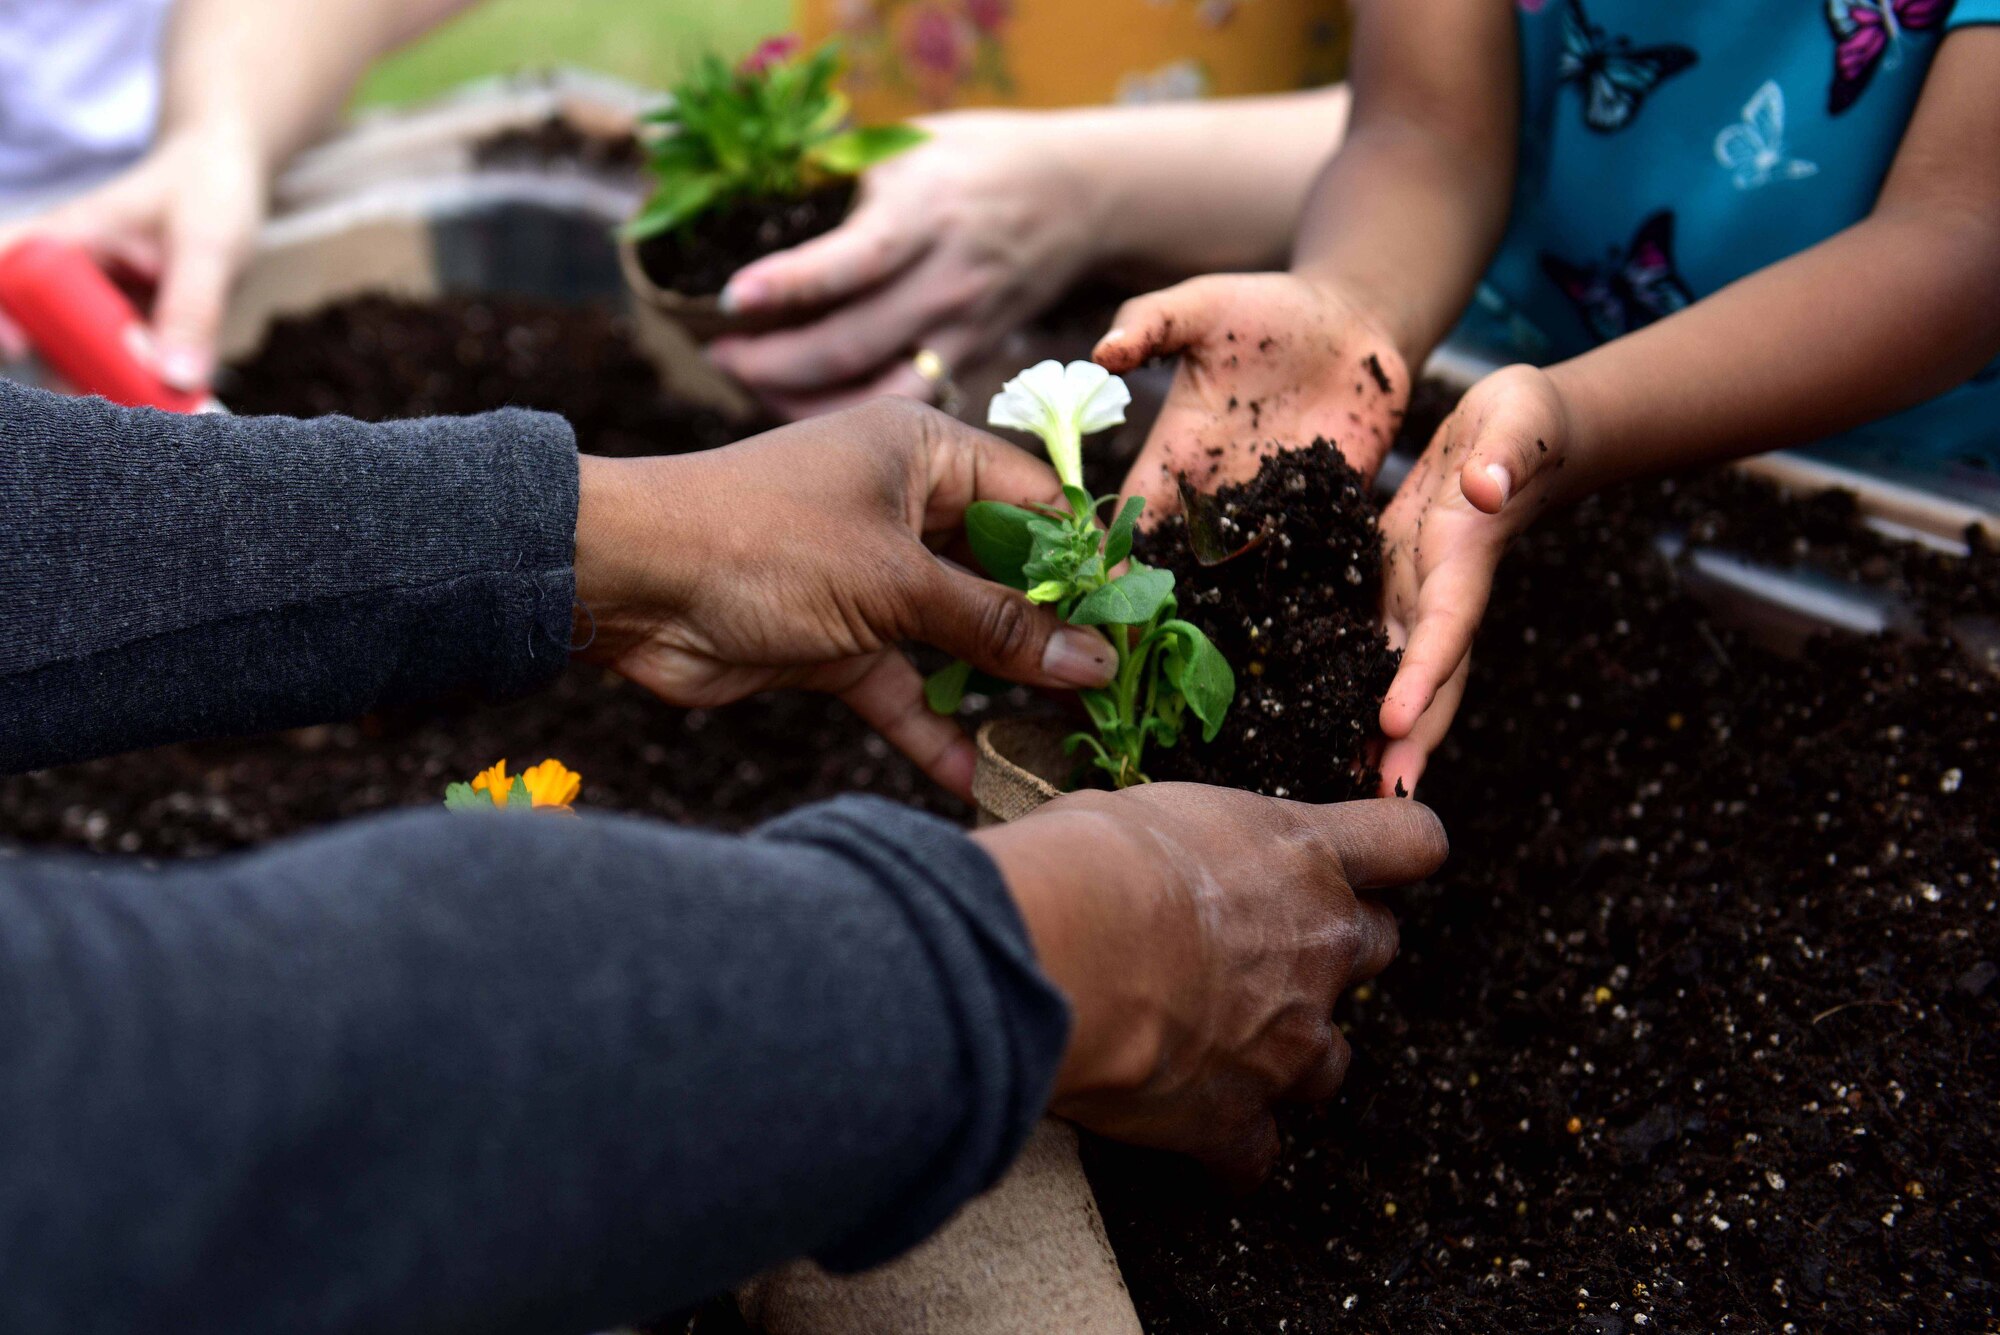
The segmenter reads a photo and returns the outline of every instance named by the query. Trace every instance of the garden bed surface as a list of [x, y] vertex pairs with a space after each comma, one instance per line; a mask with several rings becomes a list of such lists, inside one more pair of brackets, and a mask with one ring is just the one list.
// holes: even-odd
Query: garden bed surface
[[1937, 633], [1916, 642], [1824, 642], [1802, 659], [1780, 658], [1712, 622], [1652, 545], [1661, 523], [1779, 561], [1808, 560], [1904, 589], [1933, 616], [2000, 609], [2000, 562], [1986, 551], [1965, 562], [1899, 549], [1855, 527], [1851, 497], [1790, 504], [1761, 486], [1720, 478], [1628, 489], [1545, 523], [1503, 568], [1459, 725], [1424, 786], [1453, 835], [1453, 860], [1433, 883], [1393, 897], [1404, 918], [1404, 956], [1339, 1010], [1357, 1056], [1346, 1093], [1331, 1107], [1284, 1117], [1285, 1154], [1272, 1184], [1245, 1201], [1212, 1194], [1194, 1173], [1154, 1156], [1100, 1147], [1091, 1166], [1111, 1231], [1151, 1335], [1242, 1330], [1300, 1335], [1425, 1332], [1988, 1331], [1997, 1304], [2000, 1156], [2000, 798], [2000, 682]]
[[[1320, 1333], [1986, 1330], [1996, 1305], [2000, 1123], [2000, 852], [2000, 686], [1942, 636], [1945, 615], [2000, 612], [2000, 560], [1907, 553], [1858, 530], [1839, 498], [1793, 506], [1756, 487], [1717, 479], [1628, 490], [1547, 522], [1504, 567], [1459, 726], [1424, 786], [1454, 835], [1454, 860], [1436, 881], [1399, 895], [1405, 955], [1339, 1012], [1358, 1054], [1347, 1092], [1330, 1108], [1285, 1117], [1286, 1153], [1274, 1182], [1244, 1201], [1211, 1195], [1193, 1173], [1158, 1157], [1099, 1147], [1091, 1158], [1106, 1216], [1149, 1332]], [[716, 711], [674, 711], [601, 672], [581, 667], [529, 702], [333, 724], [283, 736], [177, 747], [0, 781], [0, 823], [21, 842], [171, 856], [240, 848], [365, 812], [439, 802], [444, 788], [504, 756], [519, 765], [556, 755], [584, 773], [583, 805], [735, 830], [810, 800], [859, 789], [962, 815], [832, 701], [788, 695]], [[624, 454], [713, 445], [731, 434], [721, 422], [665, 398], [611, 316], [528, 305], [455, 301], [427, 310], [365, 302], [284, 326], [225, 391], [238, 410], [402, 416], [519, 404], [569, 413], [586, 448]], [[1660, 523], [1770, 558], [1814, 560], [1903, 589], [1933, 613], [1934, 634], [1914, 643], [1827, 643], [1803, 659], [1780, 659], [1711, 621], [1652, 545]]]

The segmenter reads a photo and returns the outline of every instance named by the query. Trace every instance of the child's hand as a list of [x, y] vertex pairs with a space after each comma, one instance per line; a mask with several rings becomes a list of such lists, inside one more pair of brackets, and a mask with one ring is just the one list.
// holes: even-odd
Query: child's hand
[[1475, 386], [1440, 430], [1382, 518], [1385, 549], [1384, 614], [1389, 637], [1406, 655], [1380, 713], [1381, 730], [1389, 740], [1381, 765], [1385, 793], [1414, 789], [1430, 755], [1448, 731], [1465, 689], [1471, 646], [1507, 543], [1547, 506], [1574, 442], [1570, 410], [1554, 380], [1537, 368], [1516, 365], [1492, 374]]
[[1182, 354], [1175, 386], [1126, 484], [1127, 493], [1146, 497], [1151, 521], [1179, 510], [1177, 477], [1183, 474], [1207, 492], [1254, 475], [1262, 458], [1274, 448], [1301, 448], [1322, 437], [1336, 442], [1351, 463], [1371, 479], [1386, 456], [1408, 401], [1412, 383], [1393, 339], [1359, 305], [1331, 286], [1290, 274], [1205, 277], [1128, 303], [1095, 353], [1097, 362], [1116, 373], [1128, 372], [1154, 357]]

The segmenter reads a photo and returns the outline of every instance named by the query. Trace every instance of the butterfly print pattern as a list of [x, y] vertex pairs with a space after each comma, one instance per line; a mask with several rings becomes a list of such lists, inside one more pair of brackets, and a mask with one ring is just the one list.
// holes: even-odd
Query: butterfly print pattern
[[1731, 172], [1734, 185], [1740, 190], [1755, 190], [1776, 181], [1798, 181], [1817, 175], [1819, 168], [1815, 163], [1790, 157], [1785, 147], [1786, 105], [1782, 89], [1776, 81], [1766, 81], [1744, 107], [1740, 122], [1725, 127], [1718, 135], [1713, 148], [1718, 162]]
[[1603, 29], [1590, 22], [1580, 0], [1566, 0], [1563, 12], [1563, 48], [1557, 71], [1562, 82], [1577, 84], [1583, 95], [1585, 124], [1595, 132], [1609, 134], [1626, 128], [1639, 113], [1648, 97], [1666, 80], [1696, 64], [1698, 57], [1693, 49], [1677, 44], [1634, 49], [1628, 37], [1608, 37]]
[[1679, 274], [1674, 255], [1675, 216], [1671, 210], [1662, 210], [1643, 221], [1622, 258], [1614, 247], [1605, 266], [1575, 264], [1545, 252], [1541, 258], [1542, 268], [1573, 303], [1595, 339], [1607, 343], [1692, 305], [1694, 297]]
[[1902, 59], [1902, 46], [1906, 34], [1939, 29], [1949, 16], [1955, 0], [1826, 0], [1826, 18], [1835, 42], [1834, 71], [1829, 93], [1828, 111], [1836, 116], [1854, 106], [1880, 70], [1898, 68]]

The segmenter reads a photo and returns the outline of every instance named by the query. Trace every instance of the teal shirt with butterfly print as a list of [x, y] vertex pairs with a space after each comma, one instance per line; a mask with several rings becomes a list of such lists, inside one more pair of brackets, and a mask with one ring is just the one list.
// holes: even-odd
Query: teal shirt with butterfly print
[[[1520, 163], [1510, 229], [1455, 342], [1488, 357], [1545, 363], [1569, 357], [1672, 313], [1747, 275], [1809, 248], [1867, 217], [1891, 166], [1931, 64], [1950, 30], [1971, 23], [2000, 23], [2000, 0], [1643, 0], [1518, 0], [1524, 83]], [[1849, 448], [2000, 463], [2000, 363], [1971, 384], [1843, 442]]]

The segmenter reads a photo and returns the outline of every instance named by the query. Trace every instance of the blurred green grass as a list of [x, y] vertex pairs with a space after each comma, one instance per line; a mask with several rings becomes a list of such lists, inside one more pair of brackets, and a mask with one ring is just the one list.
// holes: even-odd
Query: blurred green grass
[[599, 70], [648, 87], [663, 87], [702, 52], [711, 50], [730, 58], [746, 53], [757, 41], [790, 27], [792, 7], [788, 0], [488, 0], [433, 35], [380, 63], [364, 83], [357, 99], [363, 105], [399, 104], [432, 97], [471, 79], [567, 64]]

